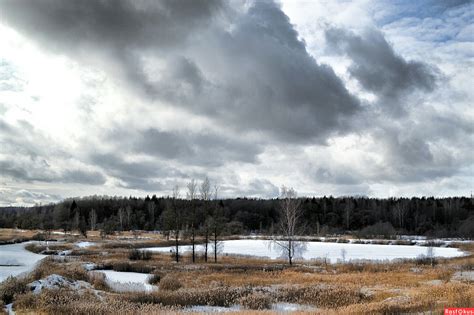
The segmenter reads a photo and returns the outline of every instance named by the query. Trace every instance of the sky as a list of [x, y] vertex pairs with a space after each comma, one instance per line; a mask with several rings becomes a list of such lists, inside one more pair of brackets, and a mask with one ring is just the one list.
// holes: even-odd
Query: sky
[[353, 195], [385, 198], [403, 196], [469, 196], [474, 187], [474, 91], [473, 87], [474, 39], [474, 6], [472, 1], [344, 0], [285, 1], [123, 0], [114, 1], [0, 0], [0, 206], [43, 204], [77, 196], [99, 195], [124, 196], [169, 195], [176, 184], [184, 197], [186, 184], [193, 178], [201, 182], [206, 176], [219, 187], [219, 197], [244, 197], [276, 198], [282, 185], [292, 187], [302, 196], [342, 196]]

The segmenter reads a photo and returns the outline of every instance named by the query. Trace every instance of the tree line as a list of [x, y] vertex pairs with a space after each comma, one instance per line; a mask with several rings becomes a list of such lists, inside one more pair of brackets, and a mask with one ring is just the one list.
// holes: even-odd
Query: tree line
[[[96, 196], [68, 199], [55, 204], [41, 205], [30, 207], [0, 207], [0, 227], [28, 229], [61, 229], [66, 232], [76, 230], [85, 233], [89, 230], [100, 230], [104, 235], [118, 231], [141, 230], [158, 230], [171, 240], [188, 239], [194, 245], [197, 238], [204, 239], [207, 244], [218, 246], [218, 236], [254, 233], [272, 235], [282, 233], [281, 219], [281, 202], [283, 198], [265, 199], [243, 198], [225, 199], [219, 198], [217, 186], [212, 186], [207, 178], [201, 182], [191, 180], [186, 187], [174, 187], [172, 196], [120, 197]], [[392, 236], [398, 234], [412, 234], [439, 237], [474, 237], [474, 203], [472, 198], [464, 197], [438, 198], [431, 197], [413, 198], [393, 198], [383, 199], [363, 197], [325, 197], [297, 197], [298, 206], [301, 210], [299, 232], [308, 235], [324, 235], [350, 233], [362, 236]]]

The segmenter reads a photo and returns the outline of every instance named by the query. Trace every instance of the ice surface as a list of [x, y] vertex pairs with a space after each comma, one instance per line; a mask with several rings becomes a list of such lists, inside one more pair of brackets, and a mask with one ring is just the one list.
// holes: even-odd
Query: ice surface
[[[328, 262], [335, 263], [342, 258], [342, 251], [345, 250], [345, 260], [382, 260], [407, 259], [416, 258], [421, 255], [426, 255], [427, 251], [427, 247], [420, 246], [400, 245], [355, 244], [347, 243], [312, 242], [305, 242], [306, 248], [298, 256], [304, 259], [327, 259]], [[267, 257], [272, 259], [283, 258], [281, 248], [270, 241], [266, 240], [231, 240], [222, 242], [222, 253], [227, 254], [246, 255], [260, 257]], [[436, 247], [433, 254], [437, 257], [444, 257], [448, 258], [453, 257], [464, 256], [463, 252], [455, 248], [442, 248]], [[154, 247], [142, 249], [156, 252], [172, 252], [175, 247]], [[181, 252], [187, 252], [191, 251], [191, 246], [180, 246]], [[197, 251], [202, 251], [202, 246], [197, 246]]]
[[1, 282], [10, 276], [15, 276], [31, 271], [35, 266], [37, 262], [47, 256], [44, 255], [36, 254], [28, 251], [24, 248], [27, 243], [17, 243], [19, 244], [3, 245], [0, 246], [0, 282]]

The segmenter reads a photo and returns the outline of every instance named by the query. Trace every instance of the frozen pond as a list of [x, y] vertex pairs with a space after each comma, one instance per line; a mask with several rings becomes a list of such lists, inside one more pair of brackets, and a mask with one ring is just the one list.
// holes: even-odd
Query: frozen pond
[[151, 274], [138, 273], [134, 272], [121, 272], [110, 270], [96, 270], [92, 272], [99, 272], [105, 274], [107, 283], [114, 291], [121, 292], [140, 291], [144, 291], [148, 292], [157, 289], [157, 286], [152, 285], [147, 282]]
[[3, 245], [0, 246], [0, 282], [1, 282], [10, 276], [16, 276], [23, 273], [31, 271], [35, 266], [37, 262], [47, 256], [44, 255], [36, 254], [28, 251], [24, 248], [27, 243], [17, 243], [19, 244]]
[[[328, 259], [332, 264], [342, 259], [343, 252], [345, 252], [345, 261], [354, 260], [380, 260], [411, 259], [416, 258], [421, 255], [426, 255], [428, 248], [421, 246], [399, 245], [382, 245], [320, 242], [304, 242], [305, 247], [298, 256], [304, 259]], [[244, 255], [260, 257], [267, 257], [273, 259], [283, 257], [280, 248], [276, 245], [266, 240], [232, 240], [221, 242], [221, 247], [220, 252], [225, 254]], [[464, 256], [463, 252], [455, 248], [441, 248], [437, 247], [433, 249], [435, 257], [443, 257], [448, 258], [453, 257]], [[175, 247], [155, 247], [143, 249], [155, 252], [172, 252]], [[181, 246], [181, 251], [187, 252], [191, 251], [191, 246]], [[202, 246], [197, 246], [197, 251], [202, 251]]]

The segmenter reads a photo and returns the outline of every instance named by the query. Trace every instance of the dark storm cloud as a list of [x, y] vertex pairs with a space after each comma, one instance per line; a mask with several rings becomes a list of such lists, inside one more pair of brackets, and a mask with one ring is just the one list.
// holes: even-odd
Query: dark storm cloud
[[105, 184], [105, 176], [99, 172], [87, 170], [75, 169], [60, 171], [51, 169], [46, 160], [42, 159], [26, 160], [19, 161], [14, 159], [0, 161], [0, 174], [3, 176], [9, 177], [17, 181], [32, 182], [49, 182], [70, 183], [94, 185]]
[[185, 41], [190, 32], [211, 21], [208, 20], [221, 5], [218, 1], [209, 0], [179, 1], [168, 0], [152, 1], [130, 1], [126, 0], [108, 1], [89, 1], [85, 0], [71, 1], [49, 0], [27, 0], [23, 1], [3, 0], [0, 5], [3, 12], [2, 17], [16, 28], [28, 34], [34, 35], [35, 39], [48, 45], [50, 49], [77, 54], [86, 53], [83, 48], [114, 50], [119, 54], [122, 49], [139, 48], [151, 48], [155, 46], [168, 47], [177, 45]]
[[[210, 61], [201, 60], [200, 66], [204, 74], [210, 72], [206, 94], [193, 96], [208, 115], [212, 115], [230, 123], [238, 129], [255, 129], [264, 131], [283, 141], [294, 141], [323, 140], [330, 134], [347, 131], [349, 119], [360, 110], [359, 101], [348, 93], [342, 82], [330, 67], [318, 64], [307, 52], [304, 43], [298, 39], [298, 35], [286, 16], [277, 5], [271, 2], [260, 1], [254, 2], [247, 12], [236, 19], [229, 32], [218, 32], [210, 41], [210, 45], [221, 50]], [[198, 51], [203, 48], [197, 47]]]
[[[91, 162], [99, 166], [108, 174], [122, 181], [121, 186], [126, 188], [139, 189], [149, 191], [157, 191], [172, 187], [170, 186], [166, 186], [163, 178], [170, 177], [183, 177], [184, 175], [179, 171], [169, 166], [165, 166], [160, 163], [148, 162], [127, 162], [118, 156], [110, 154], [95, 154], [91, 156]], [[161, 180], [157, 180], [158, 177]]]
[[333, 52], [344, 54], [352, 59], [353, 63], [349, 69], [349, 73], [360, 82], [361, 85], [367, 90], [374, 93], [380, 100], [379, 104], [386, 107], [391, 113], [396, 113], [402, 110], [404, 106], [403, 98], [415, 91], [430, 92], [434, 90], [437, 79], [438, 71], [435, 67], [425, 63], [416, 61], [408, 61], [396, 54], [392, 47], [386, 40], [380, 31], [372, 29], [367, 29], [362, 35], [358, 35], [346, 30], [334, 28], [330, 28], [325, 32], [326, 38], [329, 47]]
[[210, 166], [220, 166], [226, 163], [234, 161], [252, 163], [256, 161], [256, 156], [261, 152], [261, 148], [256, 144], [248, 143], [239, 139], [234, 139], [211, 133], [170, 132], [153, 129], [149, 129], [138, 133], [137, 137], [130, 137], [133, 143], [132, 148], [137, 153], [144, 153], [153, 156], [158, 156], [167, 159], [172, 159], [187, 165]]
[[[220, 2], [140, 1], [76, 1], [70, 2], [46, 0], [36, 1], [7, 1], [0, 5], [6, 13], [6, 21], [14, 27], [36, 39], [44, 47], [93, 63], [98, 59], [100, 64], [115, 77], [122, 75], [131, 87], [139, 87], [144, 96], [166, 101], [175, 106], [181, 106], [197, 114], [211, 117], [238, 130], [260, 130], [283, 141], [293, 141], [324, 140], [330, 134], [347, 132], [350, 118], [360, 109], [358, 100], [348, 93], [342, 82], [329, 66], [319, 65], [307, 52], [304, 44], [278, 5], [270, 1], [255, 1], [247, 10], [238, 2], [230, 3], [239, 8], [230, 8]], [[160, 63], [161, 69], [153, 68]]]
[[80, 169], [70, 165], [69, 170], [57, 169], [53, 169], [48, 161], [52, 155], [55, 157], [70, 158], [69, 154], [63, 151], [56, 149], [46, 144], [52, 143], [51, 139], [46, 137], [29, 123], [25, 121], [17, 121], [16, 124], [9, 124], [0, 118], [0, 144], [2, 157], [0, 159], [0, 175], [9, 177], [16, 180], [21, 180], [29, 182], [34, 181], [50, 182], [73, 183], [97, 185], [105, 183], [105, 179], [104, 175], [96, 171]]

